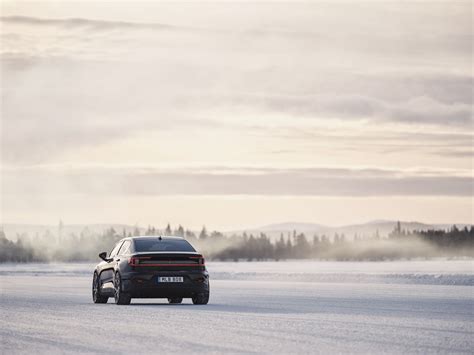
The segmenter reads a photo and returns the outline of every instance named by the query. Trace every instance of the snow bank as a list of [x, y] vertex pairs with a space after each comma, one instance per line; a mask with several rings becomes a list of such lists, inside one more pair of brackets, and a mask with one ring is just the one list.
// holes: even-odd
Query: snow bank
[[[208, 262], [208, 268], [212, 279], [219, 280], [279, 281], [284, 282], [342, 283], [370, 283], [403, 284], [456, 285], [474, 286], [474, 262], [470, 260], [442, 260], [378, 262], [340, 262], [306, 261], [266, 262]], [[49, 264], [0, 264], [0, 275], [71, 276], [91, 276], [95, 265], [87, 263], [51, 263]]]
[[474, 286], [474, 276], [467, 274], [446, 274], [442, 275], [438, 274], [353, 274], [327, 273], [321, 274], [299, 273], [280, 274], [276, 273], [246, 273], [216, 272], [211, 274], [212, 279], [223, 280], [242, 280], [265, 281], [300, 282], [333, 283], [377, 283], [400, 284], [416, 284], [439, 285], [453, 285]]

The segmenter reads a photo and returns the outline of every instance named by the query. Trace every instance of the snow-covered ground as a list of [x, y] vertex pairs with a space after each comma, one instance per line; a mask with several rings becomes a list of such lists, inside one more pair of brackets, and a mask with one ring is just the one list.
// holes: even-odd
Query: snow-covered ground
[[92, 266], [88, 264], [58, 264], [0, 265], [0, 353], [26, 353], [97, 352], [136, 353], [185, 352], [330, 353], [341, 352], [364, 353], [472, 353], [474, 346], [474, 291], [473, 262], [468, 260], [453, 261], [440, 260], [432, 261], [381, 262], [377, 263], [293, 262], [208, 263], [211, 274], [211, 301], [207, 306], [194, 306], [187, 299], [183, 305], [168, 305], [162, 300], [132, 300], [132, 306], [96, 305], [91, 302], [90, 289]]

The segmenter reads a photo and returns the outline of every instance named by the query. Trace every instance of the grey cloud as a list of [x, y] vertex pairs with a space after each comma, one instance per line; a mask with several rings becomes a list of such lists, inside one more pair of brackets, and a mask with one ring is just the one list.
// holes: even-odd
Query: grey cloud
[[[474, 139], [474, 134], [469, 132], [464, 133], [424, 132], [414, 132], [410, 130], [394, 132], [386, 131], [369, 134], [365, 133], [347, 135], [339, 132], [330, 130], [326, 131], [307, 129], [299, 129], [292, 127], [283, 127], [270, 130], [272, 135], [295, 141], [310, 141], [314, 140], [323, 141], [334, 144], [338, 150], [345, 150], [350, 151], [368, 149], [386, 154], [415, 152], [446, 157], [469, 157], [468, 151], [472, 150]], [[262, 126], [253, 127], [257, 132], [268, 133], [269, 129]], [[271, 151], [270, 154], [283, 154], [285, 151]], [[294, 151], [294, 153], [302, 152], [302, 150]], [[458, 153], [462, 151], [466, 153]]]
[[[272, 134], [287, 138], [306, 139], [312, 139], [324, 137], [337, 142], [350, 141], [356, 143], [365, 143], [371, 145], [378, 145], [384, 143], [388, 145], [396, 145], [401, 143], [406, 145], [415, 146], [446, 148], [456, 147], [461, 148], [471, 147], [474, 140], [474, 134], [470, 132], [462, 133], [458, 132], [454, 133], [436, 132], [414, 132], [410, 130], [394, 132], [387, 131], [374, 134], [363, 134], [347, 136], [337, 130], [322, 132], [318, 130], [306, 129], [298, 129], [290, 127], [284, 127], [274, 130]], [[254, 129], [265, 130], [265, 127], [257, 126]]]
[[418, 97], [405, 104], [397, 105], [392, 105], [388, 107], [389, 115], [393, 120], [398, 121], [412, 123], [432, 123], [448, 125], [471, 125], [474, 121], [472, 105], [455, 103], [456, 104], [445, 104], [426, 97]]
[[431, 154], [441, 156], [445, 157], [464, 158], [474, 158], [474, 148], [470, 150], [450, 150], [436, 151]]
[[74, 18], [60, 19], [42, 18], [22, 16], [5, 16], [0, 17], [0, 21], [6, 23], [20, 24], [38, 26], [58, 26], [68, 28], [86, 28], [94, 30], [106, 30], [123, 29], [127, 30], [134, 29], [142, 29], [163, 30], [178, 29], [178, 27], [164, 24], [150, 23], [138, 23], [122, 21], [113, 21], [95, 20], [83, 18]]
[[462, 74], [458, 74], [446, 71], [433, 73], [428, 71], [428, 72], [419, 71], [418, 73], [412, 73], [407, 75], [402, 73], [396, 77], [387, 77], [388, 86], [385, 90], [390, 88], [389, 92], [394, 90], [399, 95], [408, 95], [418, 97], [429, 97], [438, 102], [447, 103], [463, 103], [472, 106], [473, 102], [474, 78], [471, 73]]
[[19, 74], [6, 72], [2, 81], [3, 86], [1, 94], [2, 104], [1, 110], [3, 130], [2, 135], [3, 159], [11, 163], [38, 162], [53, 159], [59, 153], [85, 146], [90, 146], [123, 138], [143, 130], [161, 130], [183, 126], [189, 128], [196, 124], [186, 116], [184, 112], [176, 113], [173, 105], [176, 89], [169, 85], [167, 92], [155, 77], [161, 76], [162, 70], [152, 75], [138, 67], [133, 71], [130, 66], [115, 65], [111, 67], [103, 63], [87, 66], [59, 63], [53, 62], [49, 64], [27, 68]]
[[[178, 126], [190, 130], [204, 124], [239, 129], [246, 133], [254, 133], [253, 128], [229, 119], [232, 114], [255, 118], [251, 126], [268, 125], [262, 118], [267, 113], [287, 113], [289, 126], [293, 117], [322, 118], [348, 120], [368, 119], [381, 124], [393, 122], [447, 126], [464, 129], [472, 124], [472, 75], [463, 71], [456, 56], [445, 62], [435, 55], [426, 55], [421, 64], [404, 59], [405, 51], [400, 47], [386, 55], [396, 66], [390, 67], [384, 63], [385, 54], [376, 47], [379, 56], [374, 59], [371, 52], [351, 47], [351, 33], [346, 33], [343, 42], [333, 41], [328, 31], [312, 23], [308, 26], [285, 21], [287, 28], [271, 28], [278, 38], [267, 38], [270, 29], [263, 28], [247, 31], [227, 31], [234, 36], [195, 36], [195, 29], [179, 37], [167, 29], [188, 29], [168, 25], [82, 19], [46, 19], [14, 16], [0, 18], [5, 26], [17, 24], [32, 26], [29, 35], [49, 26], [56, 26], [59, 31], [47, 31], [36, 38], [35, 46], [23, 45], [2, 50], [2, 121], [4, 128], [2, 139], [4, 158], [9, 162], [40, 162], [53, 158], [56, 153], [125, 137], [141, 130], [161, 130]], [[124, 32], [99, 33], [93, 40], [94, 46], [85, 45], [92, 33], [110, 29], [142, 29], [122, 42]], [[356, 36], [357, 41], [373, 39], [378, 44], [387, 39], [364, 31]], [[14, 44], [27, 34], [11, 26], [7, 38]], [[219, 110], [218, 122], [207, 120], [206, 115]], [[293, 136], [311, 133], [288, 129]], [[470, 54], [458, 55], [467, 62]], [[357, 23], [364, 28], [362, 16]], [[320, 31], [322, 36], [309, 36]], [[353, 63], [348, 69], [346, 59]], [[64, 48], [58, 48], [64, 39]], [[419, 51], [424, 49], [422, 40]]]
[[298, 195], [321, 196], [458, 196], [470, 197], [473, 193], [474, 181], [472, 177], [433, 172], [421, 173], [367, 169], [363, 170], [339, 169], [269, 169], [233, 171], [229, 170], [216, 173], [212, 171], [159, 171], [152, 169], [74, 169], [66, 171], [33, 169], [4, 171], [4, 189], [10, 195], [36, 194], [84, 194], [113, 195], [117, 194], [130, 195]]
[[[372, 144], [374, 149], [382, 149], [391, 143], [400, 146], [400, 140], [404, 140], [403, 145], [404, 150], [417, 148], [417, 140], [423, 140], [423, 148], [430, 144], [438, 146], [455, 144], [464, 147], [472, 145], [472, 136], [457, 134], [450, 136], [407, 132], [393, 133], [390, 138], [387, 131], [380, 137], [349, 137], [328, 132], [314, 132], [309, 128], [294, 128], [290, 120], [280, 127], [269, 128], [267, 122], [260, 120], [260, 114], [285, 112], [292, 117], [307, 117], [310, 124], [312, 118], [350, 120], [367, 119], [380, 123], [397, 122], [414, 125], [425, 124], [469, 128], [472, 123], [472, 106], [461, 102], [442, 102], [429, 97], [421, 97], [405, 100], [354, 95], [329, 93], [324, 95], [286, 95], [270, 92], [264, 95], [233, 92], [226, 94], [203, 87], [203, 83], [218, 83], [218, 79], [190, 80], [185, 77], [191, 69], [177, 75], [168, 72], [168, 67], [157, 67], [155, 73], [134, 66], [116, 64], [112, 66], [102, 63], [90, 64], [86, 67], [72, 63], [66, 64], [53, 62], [48, 65], [43, 65], [23, 70], [19, 73], [5, 71], [2, 94], [3, 158], [9, 162], [39, 162], [53, 158], [57, 153], [87, 145], [92, 145], [126, 137], [138, 131], [172, 129], [178, 127], [189, 130], [206, 125], [210, 128], [239, 129], [244, 133], [307, 139], [323, 135], [346, 144]], [[226, 111], [244, 117], [250, 115], [255, 118], [251, 124], [229, 120]], [[215, 120], [207, 119], [205, 114], [216, 110], [223, 113]], [[194, 94], [202, 88], [200, 95]], [[168, 76], [169, 80], [159, 79]]]
[[257, 108], [261, 111], [284, 112], [310, 117], [319, 118], [331, 117], [338, 119], [370, 119], [376, 121], [391, 121], [415, 124], [432, 124], [465, 126], [473, 123], [472, 106], [468, 104], [458, 103], [443, 103], [427, 97], [415, 97], [407, 101], [395, 102], [383, 101], [375, 98], [358, 95], [304, 95], [300, 96], [290, 95], [239, 95], [227, 98], [232, 104], [243, 109]]

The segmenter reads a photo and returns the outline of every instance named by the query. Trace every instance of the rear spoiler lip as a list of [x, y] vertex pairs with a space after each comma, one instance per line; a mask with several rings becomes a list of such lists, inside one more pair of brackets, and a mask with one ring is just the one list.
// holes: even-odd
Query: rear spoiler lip
[[205, 266], [205, 264], [198, 263], [200, 264], [143, 264], [133, 265], [133, 267], [158, 267], [156, 266], [163, 267], [188, 267]]

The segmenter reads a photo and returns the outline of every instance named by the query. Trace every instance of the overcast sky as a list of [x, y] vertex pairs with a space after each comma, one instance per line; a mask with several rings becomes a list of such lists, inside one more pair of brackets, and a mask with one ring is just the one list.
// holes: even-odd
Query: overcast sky
[[449, 223], [473, 223], [473, 39], [471, 2], [313, 2], [307, 3], [193, 2], [1, 1], [1, 57], [2, 219], [4, 223], [56, 223], [61, 217], [65, 223], [108, 223], [115, 222], [163, 225], [169, 221], [197, 228], [206, 223], [210, 228], [230, 229], [293, 220], [337, 225], [383, 218]]

